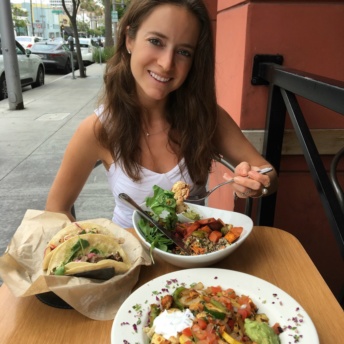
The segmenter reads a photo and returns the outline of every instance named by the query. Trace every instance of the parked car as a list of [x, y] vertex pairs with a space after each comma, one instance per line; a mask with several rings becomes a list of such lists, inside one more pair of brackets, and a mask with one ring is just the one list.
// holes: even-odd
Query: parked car
[[94, 63], [94, 53], [95, 49], [98, 49], [97, 43], [92, 39], [90, 38], [85, 38], [79, 37], [79, 41], [81, 53], [82, 55], [82, 59], [85, 65], [88, 65]]
[[[18, 62], [20, 78], [21, 84], [23, 87], [29, 85], [33, 88], [38, 87], [44, 85], [45, 75], [45, 70], [44, 65], [42, 60], [38, 55], [32, 54], [30, 50], [26, 49], [26, 51], [21, 44], [16, 41], [16, 50]], [[0, 39], [0, 100], [7, 98], [8, 94], [6, 81], [4, 64], [2, 52], [1, 37]]]
[[38, 42], [42, 41], [42, 39], [41, 37], [27, 36], [17, 36], [16, 39], [25, 49], [30, 49], [33, 45], [34, 44]]
[[74, 50], [73, 54], [68, 46], [70, 45], [46, 41], [48, 42], [44, 42], [36, 43], [32, 46], [31, 51], [41, 57], [45, 66], [46, 70], [50, 69], [57, 70], [61, 70], [66, 74], [72, 72], [72, 60], [74, 64], [74, 69], [78, 69], [77, 54]]

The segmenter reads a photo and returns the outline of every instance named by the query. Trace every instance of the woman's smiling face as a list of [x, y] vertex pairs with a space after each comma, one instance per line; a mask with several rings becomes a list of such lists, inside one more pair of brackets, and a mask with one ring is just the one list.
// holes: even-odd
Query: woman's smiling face
[[193, 59], [197, 44], [200, 30], [197, 18], [183, 7], [167, 4], [156, 7], [147, 17], [142, 23], [137, 32], [135, 39], [127, 38], [126, 44], [128, 49], [131, 53], [131, 69], [136, 82], [137, 91], [140, 101], [145, 102], [165, 100], [169, 93], [179, 88], [185, 80], [192, 65]]

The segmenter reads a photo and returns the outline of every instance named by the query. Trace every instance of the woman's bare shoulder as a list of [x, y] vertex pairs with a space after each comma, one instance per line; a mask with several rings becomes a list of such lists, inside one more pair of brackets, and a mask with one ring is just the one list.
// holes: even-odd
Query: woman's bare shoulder
[[[98, 135], [102, 127], [102, 123], [97, 115], [94, 113], [84, 119], [80, 124], [75, 134], [74, 140], [78, 141], [77, 145], [79, 148], [88, 150], [90, 154], [96, 155], [98, 160], [102, 160], [105, 166], [108, 167], [113, 161], [111, 153], [100, 143], [98, 139]], [[80, 145], [84, 146], [81, 148]]]

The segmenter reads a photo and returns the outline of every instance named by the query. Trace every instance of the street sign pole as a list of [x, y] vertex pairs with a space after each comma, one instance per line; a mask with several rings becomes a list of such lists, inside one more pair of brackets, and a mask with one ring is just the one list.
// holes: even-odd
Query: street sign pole
[[10, 2], [11, 1], [0, 1], [0, 23], [1, 43], [4, 63], [5, 75], [5, 80], [7, 87], [9, 106], [10, 110], [20, 110], [24, 109], [23, 99], [20, 78], [19, 69], [16, 51], [16, 47]]

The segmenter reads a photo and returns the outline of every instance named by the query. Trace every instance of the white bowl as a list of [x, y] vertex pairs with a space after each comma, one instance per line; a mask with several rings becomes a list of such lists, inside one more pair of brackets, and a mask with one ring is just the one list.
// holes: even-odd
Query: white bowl
[[[221, 219], [224, 223], [233, 225], [237, 227], [243, 227], [243, 231], [240, 237], [236, 242], [221, 250], [201, 255], [191, 256], [184, 256], [166, 252], [156, 248], [154, 250], [155, 254], [160, 257], [165, 261], [179, 267], [186, 268], [205, 267], [217, 263], [229, 255], [239, 247], [244, 242], [251, 232], [253, 227], [253, 221], [247, 216], [243, 214], [235, 212], [218, 209], [187, 203], [190, 209], [198, 213], [201, 217], [201, 219], [213, 217], [216, 219]], [[141, 217], [137, 211], [134, 211], [132, 218], [134, 228], [143, 246], [149, 249], [151, 245], [145, 239], [138, 226], [138, 222]], [[188, 220], [184, 216], [178, 215], [180, 222], [187, 222]], [[142, 206], [143, 210], [148, 209], [144, 206]]]

